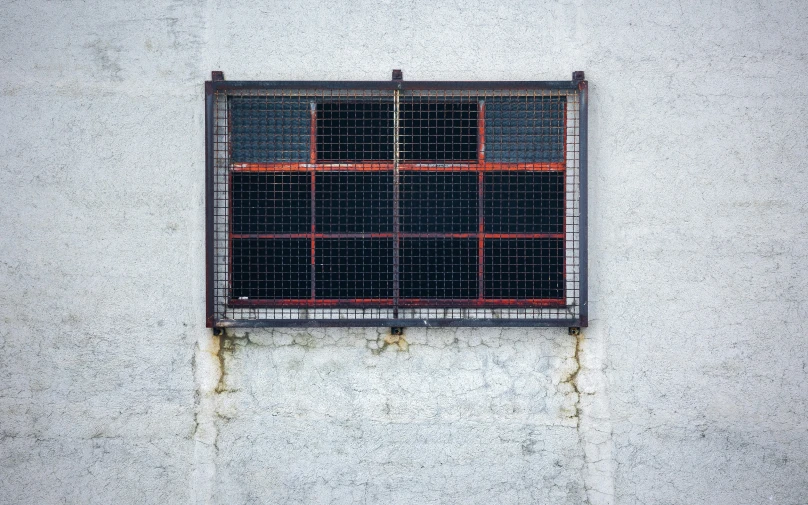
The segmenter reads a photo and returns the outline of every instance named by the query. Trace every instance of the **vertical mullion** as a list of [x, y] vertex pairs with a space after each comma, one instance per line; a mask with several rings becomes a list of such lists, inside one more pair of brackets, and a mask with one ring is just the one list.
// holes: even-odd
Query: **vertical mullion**
[[400, 270], [399, 266], [400, 258], [400, 230], [399, 207], [400, 190], [399, 171], [399, 104], [400, 94], [399, 90], [394, 90], [393, 128], [393, 235], [393, 317], [398, 319], [398, 308], [400, 292]]
[[[578, 129], [579, 133], [578, 151], [579, 203], [579, 235], [577, 244], [579, 259], [579, 273], [578, 288], [580, 312], [579, 311], [580, 326], [584, 327], [588, 326], [588, 266], [587, 262], [588, 232], [588, 217], [587, 213], [588, 201], [587, 185], [588, 141], [588, 83], [585, 79], [578, 83], [579, 97]], [[580, 76], [583, 77], [583, 71]]]
[[568, 182], [567, 178], [569, 173], [568, 144], [567, 133], [568, 120], [567, 109], [569, 105], [568, 97], [562, 102], [561, 111], [562, 119], [561, 123], [562, 127], [563, 165], [562, 177], [563, 183], [562, 189], [563, 193], [563, 202], [562, 206], [563, 212], [562, 218], [563, 250], [564, 256], [562, 264], [562, 297], [567, 305], [568, 285], [567, 287], [568, 273], [567, 263], [568, 259], [568, 220], [567, 216], [568, 212], [568, 200], [570, 196], [568, 193]]
[[478, 111], [478, 235], [478, 300], [484, 299], [484, 173], [483, 166], [485, 162], [485, 100], [479, 100]]
[[[206, 327], [210, 328], [214, 326], [215, 321], [216, 293], [216, 271], [215, 264], [216, 256], [215, 208], [216, 189], [215, 166], [215, 135], [216, 109], [217, 97], [214, 92], [212, 82], [208, 81], [205, 85], [205, 161], [206, 165], [205, 180], [205, 214], [206, 218], [205, 241], [206, 269]], [[227, 269], [227, 276], [231, 275], [232, 269]], [[232, 240], [228, 238], [228, 244], [232, 244]], [[232, 142], [228, 137], [228, 143]]]
[[316, 102], [312, 101], [310, 105], [311, 114], [310, 137], [310, 161], [312, 165], [310, 172], [311, 195], [310, 240], [310, 264], [311, 298], [313, 302], [316, 298], [315, 261], [316, 203], [315, 166], [317, 154], [316, 150], [317, 142], [317, 121]]

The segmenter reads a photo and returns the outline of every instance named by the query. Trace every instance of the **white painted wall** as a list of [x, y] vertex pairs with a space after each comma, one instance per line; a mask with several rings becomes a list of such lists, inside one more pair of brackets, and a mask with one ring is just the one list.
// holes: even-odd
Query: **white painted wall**
[[[0, 500], [4, 503], [289, 503], [808, 504], [808, 143], [807, 139], [808, 3], [799, 0], [712, 2], [606, 2], [168, 2], [5, 2], [0, 9], [0, 188]], [[407, 330], [408, 350], [380, 346], [385, 330], [267, 331], [234, 334], [220, 343], [204, 328], [203, 81], [217, 68], [229, 79], [387, 79], [392, 68], [403, 68], [405, 79], [569, 79], [573, 70], [585, 70], [590, 83], [591, 326], [578, 343], [563, 330]]]

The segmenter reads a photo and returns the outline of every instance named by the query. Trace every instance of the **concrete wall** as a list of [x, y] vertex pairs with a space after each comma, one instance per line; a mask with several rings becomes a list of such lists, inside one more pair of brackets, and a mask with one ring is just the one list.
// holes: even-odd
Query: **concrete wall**
[[[0, 188], [0, 495], [3, 503], [294, 503], [808, 504], [808, 204], [808, 103], [802, 79], [808, 69], [808, 3], [799, 1], [615, 2], [275, 2], [9, 2], [0, 7]], [[392, 68], [403, 68], [405, 79], [569, 79], [573, 70], [585, 70], [590, 81], [591, 239], [591, 325], [577, 341], [562, 329], [408, 330], [408, 346], [384, 345], [385, 329], [237, 332], [219, 340], [204, 328], [203, 83], [216, 68], [232, 79], [387, 79]]]

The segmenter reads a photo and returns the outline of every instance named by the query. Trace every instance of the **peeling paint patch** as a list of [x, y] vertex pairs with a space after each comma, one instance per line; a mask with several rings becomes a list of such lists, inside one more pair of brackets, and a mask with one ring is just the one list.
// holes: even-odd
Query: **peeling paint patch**
[[400, 351], [409, 351], [409, 344], [403, 335], [395, 335], [391, 334], [386, 336], [383, 341], [384, 345], [381, 350], [384, 350], [387, 346], [391, 345], [395, 345]]

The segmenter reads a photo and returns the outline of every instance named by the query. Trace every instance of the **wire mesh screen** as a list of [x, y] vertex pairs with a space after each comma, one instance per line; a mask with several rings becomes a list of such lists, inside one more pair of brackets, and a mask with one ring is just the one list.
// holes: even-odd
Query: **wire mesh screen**
[[212, 199], [212, 281], [209, 286], [215, 325], [358, 325], [507, 324], [576, 325], [582, 321], [581, 168], [581, 121], [582, 93], [577, 86], [527, 86], [523, 89], [421, 87], [363, 86], [221, 86], [209, 94], [208, 168]]

